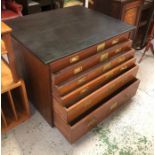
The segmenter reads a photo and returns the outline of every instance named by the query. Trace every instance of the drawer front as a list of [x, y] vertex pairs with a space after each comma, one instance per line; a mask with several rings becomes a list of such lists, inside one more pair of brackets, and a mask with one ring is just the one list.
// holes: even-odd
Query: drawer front
[[92, 91], [96, 90], [102, 83], [102, 85], [106, 83], [110, 80], [122, 73], [130, 68], [135, 65], [136, 61], [136, 58], [133, 58], [129, 60], [111, 70], [106, 73], [101, 75], [101, 76], [98, 77], [86, 84], [82, 86], [70, 93], [60, 98], [62, 104], [65, 105], [69, 105], [76, 102], [92, 92]]
[[102, 52], [99, 52], [99, 53], [92, 56], [68, 67], [62, 70], [55, 74], [53, 74], [53, 79], [55, 84], [57, 84], [61, 83], [61, 82], [66, 80], [90, 68], [99, 63], [103, 62], [107, 60], [118, 53], [129, 49], [131, 48], [132, 42], [131, 40], [124, 42], [106, 50]]
[[[62, 105], [64, 106], [62, 109], [62, 113], [64, 113], [61, 117], [66, 116], [62, 119], [67, 122], [70, 122], [74, 120], [79, 116], [90, 109], [92, 107], [93, 107], [102, 100], [107, 97], [122, 86], [127, 83], [127, 82], [132, 80], [136, 75], [138, 70], [138, 66], [136, 66], [134, 67], [128, 71], [124, 73], [118, 77], [107, 84], [102, 86], [102, 87], [98, 89], [89, 95], [78, 102], [77, 102], [70, 106], [66, 105]], [[57, 107], [55, 110], [58, 109]], [[59, 104], [61, 103], [56, 103]]]
[[128, 86], [123, 89], [114, 96], [109, 99], [106, 101], [101, 103], [95, 110], [91, 112], [86, 116], [85, 116], [77, 121], [69, 125], [70, 124], [66, 123], [63, 121], [58, 113], [54, 111], [54, 123], [57, 128], [61, 131], [70, 143], [72, 143], [76, 141], [77, 140], [91, 129], [94, 127], [110, 114], [113, 111], [119, 107], [124, 103], [129, 100], [132, 96], [134, 96], [136, 92], [140, 81], [138, 80], [136, 80], [133, 82]]
[[102, 42], [99, 44], [98, 44], [96, 48], [97, 48], [97, 52], [101, 52], [106, 49], [120, 43], [124, 41], [127, 41], [129, 38], [129, 33], [127, 33], [114, 37], [111, 39], [104, 42]]
[[103, 50], [108, 48], [112, 46], [113, 45], [117, 44], [124, 41], [127, 41], [129, 37], [129, 33], [125, 33], [125, 34], [120, 35], [113, 38], [102, 43], [98, 45], [93, 46], [91, 47], [78, 52], [72, 55], [65, 57], [50, 64], [50, 67], [52, 72], [56, 72], [64, 68], [66, 68], [66, 67], [78, 62], [84, 59], [97, 53], [98, 52], [103, 51]]
[[61, 96], [70, 92], [82, 85], [86, 83], [100, 75], [104, 73], [108, 70], [116, 66], [133, 57], [135, 52], [133, 49], [111, 60], [109, 60], [109, 62], [101, 64], [102, 65], [99, 65], [92, 69], [87, 72], [86, 72], [81, 75], [74, 78], [70, 80], [65, 82], [64, 84], [56, 86], [56, 90], [54, 91], [58, 92], [56, 93], [61, 95], [59, 96]]

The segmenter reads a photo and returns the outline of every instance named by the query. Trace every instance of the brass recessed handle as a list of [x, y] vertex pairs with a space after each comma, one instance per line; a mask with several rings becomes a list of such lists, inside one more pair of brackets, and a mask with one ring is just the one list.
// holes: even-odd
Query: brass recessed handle
[[115, 108], [118, 106], [118, 102], [114, 102], [110, 108], [110, 110], [116, 109]]
[[119, 39], [115, 39], [112, 41], [112, 45], [117, 44], [119, 41]]
[[105, 43], [105, 42], [97, 46], [97, 52], [99, 52], [105, 49], [106, 44]]
[[80, 58], [78, 55], [70, 58], [70, 63], [72, 63], [77, 62]]
[[117, 53], [121, 52], [122, 48], [117, 48], [119, 49], [116, 49], [115, 53]]
[[126, 66], [124, 66], [120, 68], [120, 71], [126, 70], [128, 67]]
[[75, 73], [73, 74], [77, 74], [83, 70], [83, 68], [84, 67], [80, 66], [76, 68], [75, 68], [73, 72]]
[[109, 55], [109, 53], [103, 53], [105, 54], [101, 54], [100, 58], [100, 62], [101, 62], [108, 59]]

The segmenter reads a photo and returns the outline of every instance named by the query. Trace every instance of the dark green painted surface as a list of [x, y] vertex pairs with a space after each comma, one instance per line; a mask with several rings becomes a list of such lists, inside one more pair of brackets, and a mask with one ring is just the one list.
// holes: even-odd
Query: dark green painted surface
[[27, 48], [44, 63], [46, 64], [63, 57], [79, 51], [111, 38], [122, 33], [132, 30], [134, 27], [126, 24], [116, 19], [107, 16], [101, 13], [96, 12], [92, 10], [83, 7], [77, 6], [75, 7], [71, 7], [63, 9], [59, 9], [54, 11], [50, 11], [43, 13], [36, 14], [30, 15], [12, 20], [6, 23], [11, 27], [12, 27], [13, 31], [12, 35]]

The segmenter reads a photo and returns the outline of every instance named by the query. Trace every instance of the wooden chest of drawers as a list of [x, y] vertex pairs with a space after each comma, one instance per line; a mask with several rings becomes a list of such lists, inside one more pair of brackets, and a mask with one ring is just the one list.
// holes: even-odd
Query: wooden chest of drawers
[[[90, 24], [90, 19], [99, 25], [91, 25], [88, 31], [86, 30], [79, 35], [78, 32], [71, 29], [69, 34], [71, 43], [67, 40], [62, 40], [66, 37], [59, 34], [57, 37], [60, 43], [59, 45], [52, 44], [47, 44], [50, 40], [36, 40], [41, 37], [34, 36], [33, 41], [34, 45], [29, 44], [32, 38], [30, 37], [32, 29], [26, 32], [24, 37], [19, 34], [18, 27], [24, 29], [23, 21], [30, 19], [29, 27], [34, 27], [32, 19], [39, 20], [35, 15], [24, 18], [18, 21], [12, 21], [7, 23], [15, 29], [13, 35], [13, 43], [16, 53], [17, 64], [20, 75], [24, 77], [27, 82], [27, 87], [29, 91], [29, 95], [32, 102], [51, 126], [55, 125], [62, 133], [66, 137], [70, 143], [74, 142], [87, 132], [94, 127], [113, 111], [118, 108], [122, 104], [129, 100], [136, 92], [140, 81], [136, 78], [136, 76], [138, 69], [134, 55], [135, 51], [131, 48], [132, 42], [129, 38], [130, 32], [135, 28], [119, 21], [81, 7], [73, 7], [62, 10], [55, 11], [54, 14], [60, 15], [76, 11], [70, 17], [76, 24], [78, 28]], [[83, 23], [77, 23], [73, 19], [77, 18], [77, 14], [80, 20], [84, 15]], [[46, 37], [41, 32], [42, 38]], [[17, 28], [15, 26], [14, 22], [17, 22]], [[55, 49], [59, 52], [51, 52]], [[103, 26], [107, 25], [108, 30]], [[39, 35], [38, 31], [34, 31], [34, 35], [36, 32]], [[39, 51], [35, 51], [36, 46]], [[110, 27], [109, 25], [114, 25], [114, 27]], [[48, 25], [46, 29], [50, 29]], [[45, 45], [50, 47], [50, 50]], [[46, 32], [47, 35], [50, 32]]]
[[[99, 11], [112, 17], [117, 18], [129, 24], [135, 25], [137, 28], [139, 24], [139, 19], [141, 11], [144, 1], [145, 0], [88, 0], [90, 1], [88, 7], [97, 11]], [[134, 31], [131, 36], [131, 37], [135, 42], [136, 33], [138, 32]]]

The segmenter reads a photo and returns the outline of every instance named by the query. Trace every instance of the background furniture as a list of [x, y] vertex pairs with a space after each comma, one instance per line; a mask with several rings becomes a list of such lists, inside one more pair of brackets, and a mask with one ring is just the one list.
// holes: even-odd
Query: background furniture
[[[14, 52], [12, 47], [11, 36], [12, 29], [2, 22], [1, 23], [1, 39], [2, 37], [1, 43], [2, 43], [1, 45], [2, 49], [1, 47], [2, 53], [0, 54], [5, 55], [7, 55], [8, 61], [9, 62], [5, 61], [8, 65], [11, 70], [12, 78], [13, 78], [13, 82], [17, 82], [19, 79], [19, 78], [16, 71], [15, 62]], [[3, 59], [5, 58], [3, 57], [2, 57]]]
[[154, 32], [154, 23], [152, 22], [150, 26], [150, 30], [149, 28], [147, 39], [146, 46], [144, 49], [144, 51], [141, 58], [140, 57], [139, 63], [142, 61], [146, 53], [147, 51], [148, 53], [149, 48], [154, 56], [154, 48], [153, 44]]
[[1, 19], [4, 20], [2, 21], [11, 19], [16, 18], [22, 16], [22, 12], [21, 14], [22, 10], [22, 6], [18, 4], [13, 0], [2, 0], [1, 3], [1, 7], [2, 5], [1, 10]]
[[28, 119], [30, 115], [29, 109], [29, 105], [26, 92], [25, 86], [23, 80], [19, 79], [19, 78], [16, 72], [15, 65], [15, 60], [11, 42], [11, 28], [6, 25], [3, 23], [1, 23], [2, 31], [1, 29], [2, 34], [1, 47], [1, 58], [2, 56], [1, 65], [1, 114], [2, 122], [2, 132], [6, 132], [17, 125]]
[[27, 97], [25, 86], [23, 81], [21, 80], [20, 79], [17, 83], [13, 83], [12, 85], [7, 88], [9, 89], [2, 90], [1, 99], [1, 120], [2, 124], [1, 128], [2, 133], [4, 133], [15, 127], [25, 121], [30, 117], [29, 110], [28, 102]]
[[40, 3], [42, 11], [51, 10], [53, 7], [53, 1], [55, 0], [35, 0], [35, 1]]
[[27, 9], [29, 9], [27, 11], [29, 12], [27, 14], [37, 13], [41, 12], [41, 4], [39, 2], [31, 1], [33, 0], [28, 0], [28, 5], [27, 3], [28, 7]]
[[[93, 9], [97, 11], [99, 11], [110, 16], [120, 19], [125, 22], [133, 25], [138, 26], [140, 14], [143, 5], [143, 1], [145, 0], [90, 0], [89, 3], [88, 7]], [[131, 38], [134, 39], [135, 39], [136, 34], [137, 30], [136, 30], [131, 34]]]
[[29, 14], [36, 13], [43, 11], [49, 10], [53, 8], [53, 0], [15, 0], [23, 6], [23, 14], [25, 15]]
[[[14, 29], [12, 35], [19, 74], [25, 79], [31, 101], [36, 107], [51, 126], [55, 125], [60, 130], [70, 143], [74, 142], [98, 124], [112, 112], [130, 99], [135, 94], [139, 84], [139, 80], [135, 78], [139, 67], [135, 64], [136, 60], [134, 56], [135, 51], [131, 48], [132, 42], [129, 38], [129, 36], [134, 27], [115, 19], [111, 18], [100, 13], [92, 11], [83, 7], [78, 6], [74, 7], [70, 7], [54, 11], [50, 11], [45, 14], [40, 14], [24, 17], [19, 20], [15, 20], [6, 22]], [[19, 32], [24, 31], [24, 35]]]
[[134, 45], [136, 48], [137, 49], [141, 49], [145, 47], [147, 43], [148, 39], [147, 36], [148, 38], [148, 33], [150, 29], [151, 24], [152, 26], [151, 22], [152, 23], [154, 19], [153, 20], [154, 8], [154, 2], [151, 0], [145, 0], [144, 5], [143, 3], [142, 11], [141, 11], [139, 23], [137, 29], [137, 33]]
[[81, 6], [85, 6], [85, 0], [54, 0], [54, 8], [63, 8], [73, 6], [77, 6], [77, 5]]

